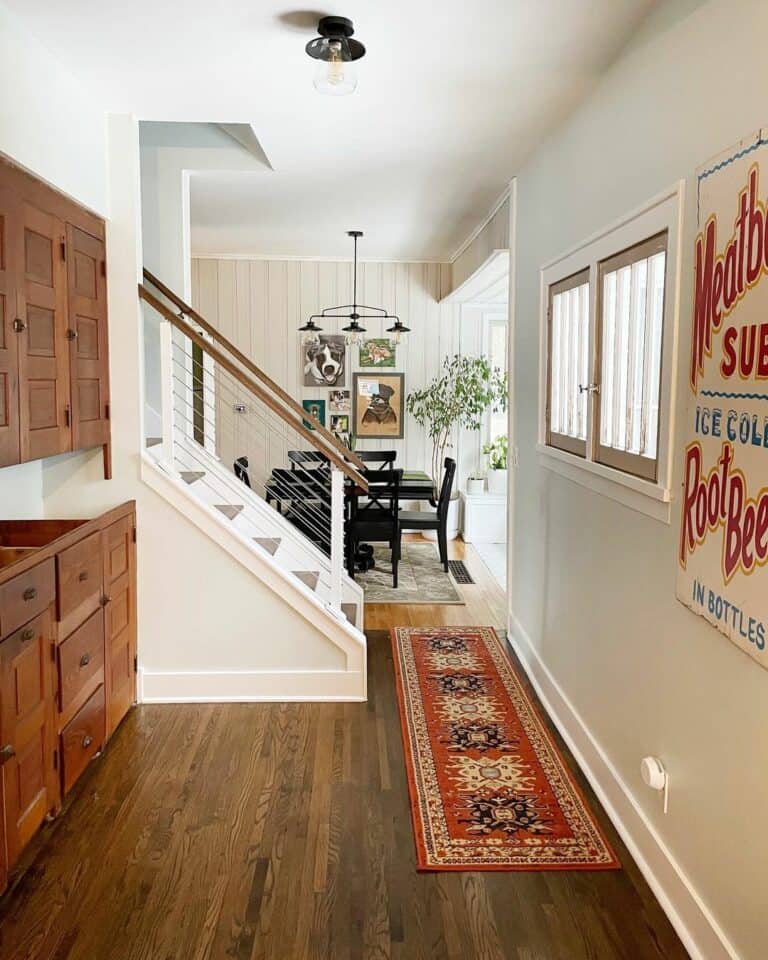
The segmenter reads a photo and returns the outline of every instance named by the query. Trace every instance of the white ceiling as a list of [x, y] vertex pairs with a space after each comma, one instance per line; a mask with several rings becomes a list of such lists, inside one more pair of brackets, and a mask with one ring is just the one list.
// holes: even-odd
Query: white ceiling
[[[344, 230], [358, 227], [367, 233], [360, 253], [369, 258], [448, 258], [488, 211], [522, 161], [548, 131], [575, 104], [624, 45], [657, 0], [421, 0], [351, 0], [309, 13], [277, 0], [4, 0], [29, 29], [96, 91], [109, 111], [134, 113], [141, 119], [251, 124], [271, 166], [249, 173], [203, 172], [193, 180], [193, 242], [197, 252], [339, 257], [350, 253]], [[369, 53], [358, 65], [359, 87], [351, 97], [321, 97], [312, 86], [313, 63], [302, 50], [322, 12], [349, 15]]]

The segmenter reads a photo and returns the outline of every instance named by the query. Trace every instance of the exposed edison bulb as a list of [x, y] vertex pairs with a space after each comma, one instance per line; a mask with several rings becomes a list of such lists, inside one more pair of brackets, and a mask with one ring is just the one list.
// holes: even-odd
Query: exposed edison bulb
[[361, 331], [351, 331], [346, 334], [345, 340], [347, 345], [351, 346], [356, 344], [360, 341], [361, 337]]
[[319, 333], [316, 331], [307, 331], [302, 338], [302, 343], [306, 346], [314, 345], [320, 343], [319, 337]]
[[328, 59], [319, 60], [314, 77], [314, 85], [318, 92], [325, 94], [338, 96], [347, 95], [353, 93], [357, 85], [357, 80], [352, 62], [345, 57], [341, 41], [331, 39], [328, 43]]
[[401, 331], [397, 330], [391, 335], [391, 340], [395, 345], [399, 345], [401, 342]]

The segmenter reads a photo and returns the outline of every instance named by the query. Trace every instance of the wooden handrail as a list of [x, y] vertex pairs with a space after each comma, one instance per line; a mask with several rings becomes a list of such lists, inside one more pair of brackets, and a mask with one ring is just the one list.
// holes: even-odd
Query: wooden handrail
[[[253, 375], [295, 412], [305, 419], [310, 419], [307, 413], [296, 400], [265, 373], [246, 355], [241, 351], [219, 331], [146, 268], [143, 268], [143, 276], [182, 312], [189, 317], [230, 353]], [[364, 462], [352, 451], [342, 445], [332, 433], [323, 425], [316, 421], [317, 425], [315, 429], [323, 441], [356, 466], [360, 470], [366, 470]]]
[[[302, 408], [298, 408], [300, 419], [295, 422], [285, 409], [257, 382], [240, 369], [233, 361], [218, 349], [207, 341], [188, 323], [175, 314], [140, 283], [138, 287], [139, 297], [146, 302], [164, 318], [191, 340], [240, 383], [260, 400], [291, 428], [317, 449], [317, 441], [313, 431], [304, 426], [303, 419], [315, 419]], [[325, 456], [364, 492], [368, 492], [368, 482], [342, 455], [333, 450], [322, 450]]]

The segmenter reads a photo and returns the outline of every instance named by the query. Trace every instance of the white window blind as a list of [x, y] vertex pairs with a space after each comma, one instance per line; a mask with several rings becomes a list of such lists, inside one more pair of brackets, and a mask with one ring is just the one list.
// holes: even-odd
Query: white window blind
[[608, 465], [655, 481], [658, 440], [659, 406], [667, 237], [665, 232], [599, 264], [598, 332], [601, 376], [599, 410], [599, 441], [596, 459]]
[[584, 456], [586, 452], [588, 418], [589, 346], [589, 271], [587, 270], [561, 281], [550, 288], [549, 323], [549, 345], [548, 444]]

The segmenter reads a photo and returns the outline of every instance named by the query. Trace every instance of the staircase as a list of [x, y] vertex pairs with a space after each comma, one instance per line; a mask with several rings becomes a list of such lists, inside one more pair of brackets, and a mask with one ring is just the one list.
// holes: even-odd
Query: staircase
[[[290, 604], [338, 645], [354, 654], [365, 649], [362, 590], [344, 570], [344, 486], [367, 490], [363, 463], [210, 324], [147, 270], [138, 292], [146, 307], [160, 318], [161, 409], [149, 419], [142, 468], [143, 479]], [[290, 469], [289, 450], [314, 451], [322, 455], [315, 469]], [[236, 457], [247, 458], [249, 485], [233, 471]]]

